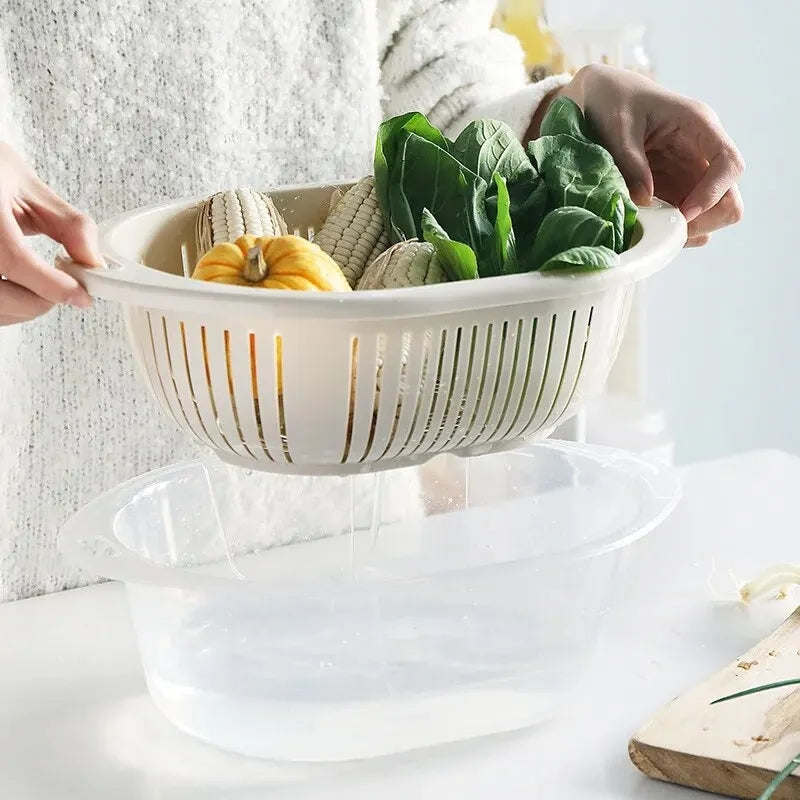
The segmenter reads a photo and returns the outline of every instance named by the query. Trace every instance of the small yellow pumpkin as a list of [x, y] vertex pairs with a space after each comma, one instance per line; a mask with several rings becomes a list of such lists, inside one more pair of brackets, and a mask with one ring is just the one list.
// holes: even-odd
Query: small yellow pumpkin
[[194, 279], [234, 285], [283, 290], [316, 291], [353, 291], [337, 263], [317, 245], [299, 236], [289, 235], [270, 237], [257, 237], [245, 234], [232, 243], [223, 242], [214, 246], [199, 259], [192, 275]]
[[[350, 285], [337, 263], [317, 245], [299, 236], [289, 235], [261, 237], [245, 234], [232, 243], [224, 242], [217, 244], [199, 259], [192, 275], [193, 279], [234, 285], [283, 290], [352, 292]], [[253, 399], [258, 409], [259, 400], [255, 362], [255, 336], [251, 332], [249, 339]], [[278, 339], [276, 357], [278, 372], [276, 378], [278, 395], [283, 394], [281, 343]], [[234, 394], [230, 368], [231, 362], [229, 337], [226, 333], [225, 344], [230, 394]], [[204, 354], [208, 374], [208, 359], [204, 343]]]

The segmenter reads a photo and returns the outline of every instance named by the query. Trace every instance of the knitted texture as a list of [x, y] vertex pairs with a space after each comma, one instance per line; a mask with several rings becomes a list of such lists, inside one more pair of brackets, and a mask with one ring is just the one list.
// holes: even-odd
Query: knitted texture
[[[48, 185], [97, 219], [161, 199], [206, 194], [241, 184], [266, 189], [284, 184], [346, 180], [370, 173], [376, 127], [385, 115], [420, 109], [451, 135], [451, 126], [469, 121], [472, 109], [485, 107], [520, 130], [544, 94], [540, 87], [528, 87], [517, 40], [488, 29], [494, 3], [489, 0], [219, 0], [177, 0], [168, 4], [147, 0], [52, 0], [42, 3], [0, 1], [0, 136], [22, 150]], [[0, 602], [78, 586], [96, 579], [66, 567], [56, 551], [56, 532], [74, 510], [107, 489], [144, 471], [199, 454], [194, 447], [159, 411], [135, 375], [118, 308], [98, 300], [88, 313], [62, 308], [25, 325], [0, 329], [3, 404], [0, 410]], [[404, 474], [387, 476], [389, 502], [420, 515], [415, 481]], [[288, 478], [275, 479], [270, 492], [286, 494]], [[287, 540], [285, 529], [262, 532], [276, 543]], [[323, 515], [332, 496], [318, 506]], [[269, 491], [261, 501], [269, 509]], [[48, 256], [53, 248], [37, 245]]]

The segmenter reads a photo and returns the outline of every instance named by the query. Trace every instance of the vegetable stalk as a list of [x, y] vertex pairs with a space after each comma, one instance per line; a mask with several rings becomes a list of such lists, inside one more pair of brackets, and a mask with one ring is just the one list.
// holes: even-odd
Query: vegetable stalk
[[787, 592], [787, 586], [800, 584], [800, 565], [782, 564], [773, 566], [765, 570], [755, 578], [745, 583], [740, 587], [739, 592], [742, 602], [748, 603], [753, 599], [770, 594], [777, 593], [778, 597], [785, 597]]
[[254, 283], [260, 282], [266, 277], [268, 270], [267, 264], [260, 246], [253, 246], [248, 250], [245, 265], [242, 271], [242, 276], [247, 280]]

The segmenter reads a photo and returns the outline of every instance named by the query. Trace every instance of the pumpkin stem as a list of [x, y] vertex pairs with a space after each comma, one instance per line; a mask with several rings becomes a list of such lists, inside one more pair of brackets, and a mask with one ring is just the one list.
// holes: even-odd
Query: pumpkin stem
[[255, 246], [248, 250], [246, 261], [242, 274], [245, 279], [252, 282], [260, 282], [266, 277], [268, 269], [261, 247]]

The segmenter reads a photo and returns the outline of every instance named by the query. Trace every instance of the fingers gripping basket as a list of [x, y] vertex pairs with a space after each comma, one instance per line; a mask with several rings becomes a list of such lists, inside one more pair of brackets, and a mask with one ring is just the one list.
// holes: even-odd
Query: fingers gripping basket
[[[682, 215], [662, 203], [641, 209], [634, 243], [614, 269], [574, 276], [535, 273], [421, 287], [342, 293], [281, 292], [206, 283], [184, 278], [182, 264], [195, 264], [195, 220], [202, 197], [147, 207], [110, 220], [101, 226], [101, 247], [110, 269], [87, 271], [61, 257], [60, 266], [78, 278], [94, 296], [121, 302], [140, 372], [164, 412], [181, 428], [230, 463], [277, 472], [306, 474], [351, 473], [412, 465], [447, 450], [467, 456], [509, 448], [523, 439], [543, 437], [602, 389], [623, 334], [634, 284], [666, 265], [684, 245], [686, 230]], [[293, 187], [269, 193], [293, 232], [312, 237], [328, 213], [332, 193], [340, 187]]]

